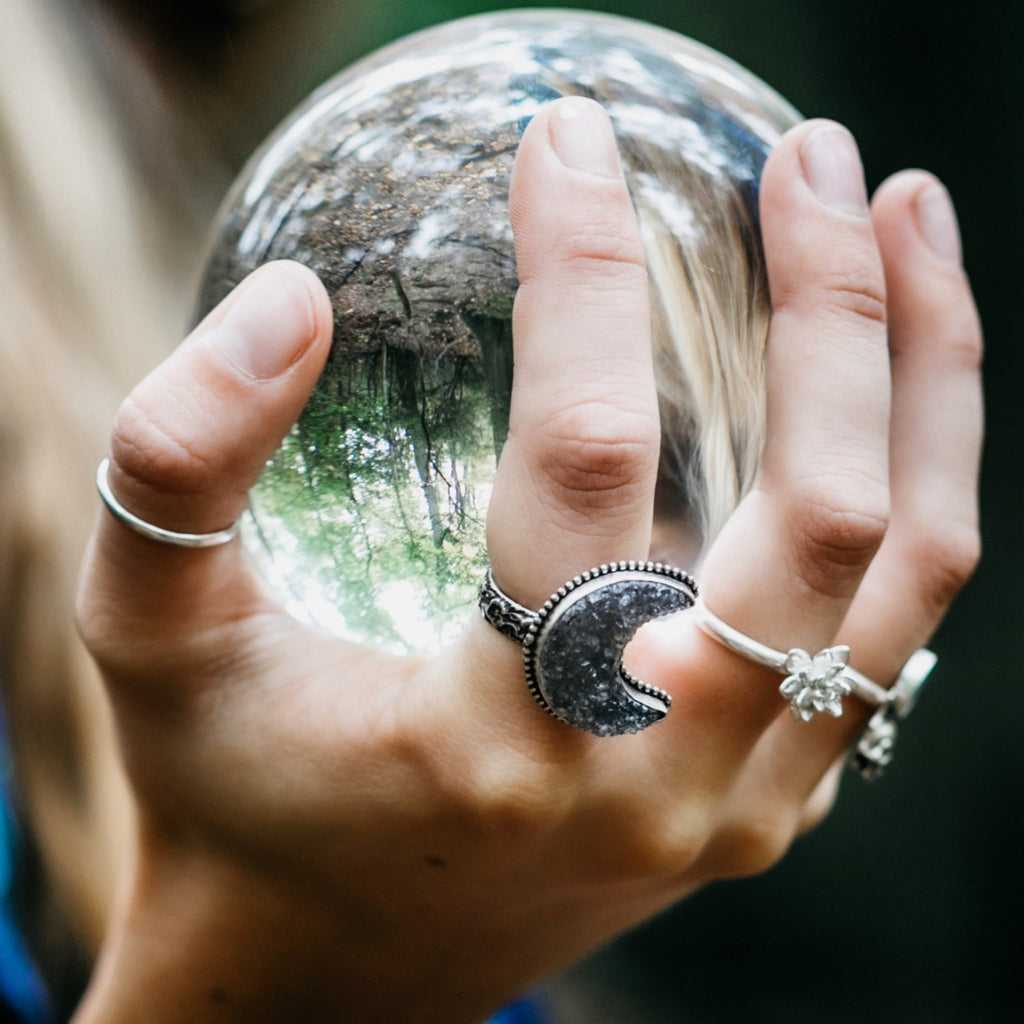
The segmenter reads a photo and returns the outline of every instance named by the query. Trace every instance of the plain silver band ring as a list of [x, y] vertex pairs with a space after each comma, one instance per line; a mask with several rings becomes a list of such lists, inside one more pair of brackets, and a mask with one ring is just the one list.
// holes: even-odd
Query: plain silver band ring
[[230, 542], [238, 535], [240, 527], [240, 519], [224, 530], [208, 533], [186, 533], [168, 530], [145, 521], [124, 508], [112, 492], [109, 481], [109, 459], [104, 458], [97, 467], [96, 484], [99, 494], [109, 511], [128, 528], [141, 535], [157, 542], [183, 548], [195, 549], [219, 546]]

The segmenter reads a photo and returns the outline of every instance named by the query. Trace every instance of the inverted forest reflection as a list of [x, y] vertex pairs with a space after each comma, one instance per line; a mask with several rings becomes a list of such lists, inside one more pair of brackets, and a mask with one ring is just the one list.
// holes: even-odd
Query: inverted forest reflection
[[734, 505], [759, 457], [763, 347], [768, 321], [767, 291], [757, 224], [757, 182], [768, 151], [798, 114], [754, 76], [689, 39], [634, 21], [583, 12], [517, 11], [455, 22], [403, 40], [363, 60], [312, 95], [256, 153], [225, 202], [198, 308], [208, 311], [254, 268], [271, 259], [296, 259], [316, 271], [331, 298], [335, 330], [328, 364], [304, 413], [252, 493], [249, 549], [295, 612], [344, 637], [395, 652], [434, 652], [455, 638], [471, 609], [486, 566], [485, 521], [500, 452], [507, 436], [513, 372], [512, 311], [517, 282], [508, 199], [510, 177], [522, 129], [544, 104], [562, 95], [588, 95], [605, 105], [613, 123], [647, 252], [663, 442], [655, 531], [664, 546], [650, 557], [691, 567], [701, 539]]
[[[387, 346], [357, 359], [346, 358], [336, 347], [318, 388], [298, 422], [268, 467], [252, 500], [257, 527], [280, 559], [293, 549], [313, 578], [290, 582], [296, 598], [313, 609], [318, 619], [339, 617], [361, 638], [401, 652], [442, 638], [429, 636], [438, 621], [457, 628], [466, 609], [466, 593], [477, 586], [486, 566], [485, 519], [497, 456], [506, 432], [510, 378], [500, 392], [490, 385], [477, 359], [450, 353], [431, 359]], [[492, 361], [511, 371], [511, 331], [498, 323], [483, 330]], [[420, 612], [432, 608], [431, 622]]]

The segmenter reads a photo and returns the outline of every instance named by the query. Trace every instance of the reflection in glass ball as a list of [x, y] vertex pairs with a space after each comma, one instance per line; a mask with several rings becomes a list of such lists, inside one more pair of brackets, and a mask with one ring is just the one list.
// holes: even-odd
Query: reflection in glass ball
[[305, 411], [252, 494], [251, 550], [294, 607], [341, 635], [396, 651], [436, 649], [457, 632], [474, 599], [486, 562], [484, 521], [497, 461], [507, 430], [512, 373], [511, 314], [516, 278], [506, 193], [521, 129], [542, 104], [561, 95], [587, 95], [603, 103], [612, 118], [647, 249], [664, 440], [652, 556], [690, 567], [749, 482], [759, 456], [763, 349], [769, 310], [757, 225], [757, 182], [767, 151], [798, 116], [781, 98], [736, 64], [681, 36], [634, 21], [580, 12], [517, 11], [466, 19], [423, 32], [377, 52], [328, 83], [293, 114], [251, 160], [224, 207], [199, 303], [203, 314], [259, 263], [278, 258], [298, 259], [318, 273], [334, 302], [335, 330], [329, 363]]

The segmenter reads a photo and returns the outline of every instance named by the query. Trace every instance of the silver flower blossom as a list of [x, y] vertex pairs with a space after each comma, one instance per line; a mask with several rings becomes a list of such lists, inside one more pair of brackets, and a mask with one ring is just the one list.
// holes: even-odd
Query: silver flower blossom
[[838, 719], [843, 713], [842, 698], [852, 691], [852, 685], [842, 674], [849, 664], [850, 649], [846, 644], [823, 649], [813, 656], [803, 649], [796, 648], [789, 651], [784, 667], [789, 674], [780, 686], [780, 693], [789, 700], [791, 714], [796, 721], [810, 722], [818, 713], [825, 713]]

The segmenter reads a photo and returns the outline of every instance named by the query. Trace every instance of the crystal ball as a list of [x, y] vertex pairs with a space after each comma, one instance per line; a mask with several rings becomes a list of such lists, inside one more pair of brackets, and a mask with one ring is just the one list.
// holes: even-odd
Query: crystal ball
[[562, 95], [585, 95], [605, 105], [613, 123], [648, 258], [656, 368], [663, 433], [652, 555], [691, 568], [756, 469], [763, 405], [763, 355], [769, 310], [757, 215], [758, 178], [769, 149], [799, 116], [782, 98], [737, 64], [683, 36], [633, 20], [575, 11], [510, 11], [451, 22], [391, 44], [325, 83], [256, 152], [229, 194], [218, 221], [197, 309], [201, 316], [256, 266], [279, 257], [299, 260], [319, 274], [334, 304], [334, 336], [328, 363], [305, 410], [253, 491], [246, 544], [291, 609], [344, 637], [396, 652], [437, 650], [461, 628], [486, 567], [485, 516], [508, 421], [513, 369], [511, 315], [517, 280], [507, 202], [510, 172], [523, 127], [542, 105]]

